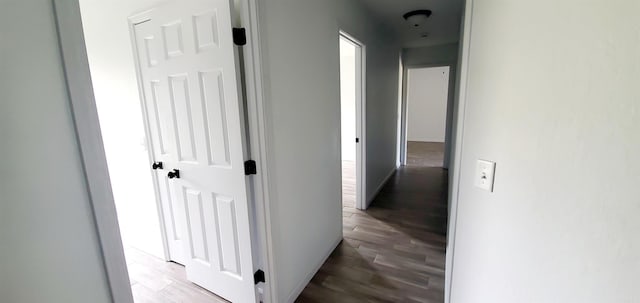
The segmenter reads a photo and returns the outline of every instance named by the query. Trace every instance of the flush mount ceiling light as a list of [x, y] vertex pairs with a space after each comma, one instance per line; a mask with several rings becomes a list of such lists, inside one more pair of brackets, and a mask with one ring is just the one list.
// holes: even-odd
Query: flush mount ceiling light
[[405, 13], [402, 17], [407, 21], [414, 27], [418, 27], [425, 23], [428, 18], [432, 15], [432, 11], [430, 10], [416, 10]]

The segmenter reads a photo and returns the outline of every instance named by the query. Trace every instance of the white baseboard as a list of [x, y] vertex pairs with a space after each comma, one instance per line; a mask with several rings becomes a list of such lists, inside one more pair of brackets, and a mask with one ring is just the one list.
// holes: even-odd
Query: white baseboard
[[311, 280], [318, 271], [327, 260], [331, 254], [337, 247], [343, 239], [341, 233], [340, 237], [336, 241], [325, 254], [325, 257], [316, 265], [314, 270], [309, 274], [298, 284], [287, 298], [286, 302], [293, 303], [302, 292], [306, 286], [310, 283]]
[[373, 195], [368, 199], [366, 204], [366, 208], [368, 208], [375, 198], [380, 192], [384, 186], [392, 176], [393, 176], [397, 169], [397, 167], [394, 167], [389, 173], [378, 186]]

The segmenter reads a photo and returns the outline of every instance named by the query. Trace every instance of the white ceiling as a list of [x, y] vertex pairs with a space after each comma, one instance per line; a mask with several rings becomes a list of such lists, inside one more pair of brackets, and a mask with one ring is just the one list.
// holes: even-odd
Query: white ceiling
[[[460, 22], [464, 0], [359, 0], [375, 15], [391, 28], [398, 36], [400, 41], [405, 48], [430, 46], [455, 42], [459, 41]], [[433, 13], [426, 23], [422, 26], [418, 28], [413, 27], [402, 18], [403, 14], [410, 11], [419, 9], [431, 9]], [[428, 37], [424, 38], [421, 37], [423, 33], [428, 33]]]

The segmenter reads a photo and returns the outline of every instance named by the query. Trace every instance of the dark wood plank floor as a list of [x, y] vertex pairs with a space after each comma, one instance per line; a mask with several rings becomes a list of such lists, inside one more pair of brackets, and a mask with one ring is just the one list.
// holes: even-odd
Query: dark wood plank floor
[[439, 167], [442, 167], [444, 158], [444, 143], [434, 142], [427, 142], [407, 141], [407, 166]]
[[[444, 301], [444, 272], [446, 239], [447, 193], [447, 172], [441, 168], [442, 162], [442, 144], [410, 144], [408, 150], [408, 159], [414, 159], [409, 166], [402, 167], [383, 188], [367, 211], [360, 211], [352, 208], [351, 193], [347, 192], [343, 209], [344, 239], [295, 302], [412, 302], [439, 303]], [[346, 164], [342, 166], [346, 176], [345, 181], [355, 180]], [[348, 184], [344, 189], [351, 189]]]

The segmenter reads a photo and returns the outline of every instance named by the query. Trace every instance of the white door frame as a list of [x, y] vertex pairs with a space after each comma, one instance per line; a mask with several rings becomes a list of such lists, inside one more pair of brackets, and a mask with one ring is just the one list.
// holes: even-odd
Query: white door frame
[[116, 210], [112, 192], [104, 149], [93, 91], [88, 62], [78, 1], [53, 0], [54, 11], [67, 89], [69, 96], [76, 135], [78, 140], [87, 187], [102, 251], [102, 255], [113, 302], [133, 303], [132, 295], [117, 218]]
[[[84, 167], [86, 182], [88, 188], [108, 282], [113, 302], [133, 303], [132, 294], [108, 171], [91, 79], [78, 0], [53, 0], [59, 42], [75, 128]], [[256, 239], [258, 265], [266, 273], [266, 284], [257, 286], [264, 302], [278, 302], [276, 295], [273, 252], [271, 231], [268, 172], [266, 149], [267, 143], [264, 98], [262, 51], [260, 40], [259, 13], [258, 0], [240, 0], [241, 26], [247, 29], [247, 44], [243, 48], [244, 69], [249, 137], [251, 146], [250, 157], [258, 163], [258, 174], [253, 177], [250, 185], [253, 189], [253, 202], [255, 209], [256, 226], [253, 230], [257, 232]]]
[[399, 157], [398, 161], [402, 167], [406, 165], [407, 157], [407, 134], [408, 120], [407, 116], [408, 104], [408, 78], [409, 70], [414, 69], [428, 68], [445, 67], [449, 67], [449, 75], [447, 93], [446, 125], [445, 136], [445, 153], [443, 163], [443, 167], [448, 169], [449, 167], [451, 152], [450, 148], [454, 135], [452, 132], [454, 121], [455, 92], [456, 76], [457, 76], [455, 63], [433, 63], [431, 64], [404, 65], [402, 79], [402, 93], [400, 109], [400, 135], [398, 143], [399, 145]]
[[445, 266], [445, 289], [444, 303], [451, 303], [453, 284], [453, 275], [456, 233], [459, 198], [461, 169], [463, 146], [465, 114], [468, 100], [467, 92], [469, 67], [469, 58], [471, 46], [471, 37], [473, 10], [473, 0], [465, 0], [462, 14], [461, 27], [461, 35], [458, 58], [458, 66], [456, 70], [456, 89], [454, 98], [455, 102], [453, 110], [454, 112], [452, 136], [452, 154], [453, 160], [449, 183], [449, 209], [447, 239]]
[[366, 45], [352, 35], [341, 29], [338, 36], [347, 40], [356, 47], [356, 54], [355, 58], [356, 66], [356, 130], [356, 137], [360, 139], [356, 145], [356, 208], [362, 210], [367, 209], [366, 196], [366, 107]]

